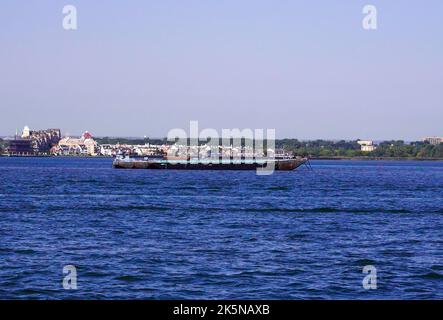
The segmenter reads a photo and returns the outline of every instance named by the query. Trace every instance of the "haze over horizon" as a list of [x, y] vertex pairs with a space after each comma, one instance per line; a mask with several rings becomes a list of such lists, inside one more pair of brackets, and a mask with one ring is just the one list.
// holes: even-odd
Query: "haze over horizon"
[[[195, 0], [185, 2], [176, 0], [154, 1], [67, 1], [46, 0], [32, 2], [5, 0], [0, 5], [0, 135], [7, 136], [26, 125], [33, 129], [60, 128], [63, 133], [78, 135], [87, 130], [97, 136], [165, 137], [171, 128], [182, 128], [189, 132], [189, 120], [198, 120], [200, 129], [213, 128], [220, 132], [224, 128], [275, 128], [277, 138], [326, 139], [420, 140], [423, 136], [443, 135], [443, 1], [382, 1], [278, 1], [227, 0], [223, 2]], [[378, 29], [373, 32], [361, 28], [362, 9], [365, 4], [376, 5], [378, 12]], [[67, 31], [62, 28], [62, 7], [67, 4], [75, 5], [78, 11], [78, 30]]]

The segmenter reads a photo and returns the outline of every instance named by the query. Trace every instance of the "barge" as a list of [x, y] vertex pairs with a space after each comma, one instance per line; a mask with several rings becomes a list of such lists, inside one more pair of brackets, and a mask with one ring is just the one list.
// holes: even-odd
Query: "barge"
[[141, 160], [137, 159], [126, 158], [118, 157], [113, 162], [113, 167], [120, 169], [165, 169], [188, 170], [253, 170], [271, 168], [274, 166], [273, 170], [286, 171], [294, 170], [307, 162], [308, 158], [267, 159], [241, 159], [243, 160], [221, 159], [206, 160], [198, 159], [177, 160], [165, 159], [152, 159], [146, 158]]

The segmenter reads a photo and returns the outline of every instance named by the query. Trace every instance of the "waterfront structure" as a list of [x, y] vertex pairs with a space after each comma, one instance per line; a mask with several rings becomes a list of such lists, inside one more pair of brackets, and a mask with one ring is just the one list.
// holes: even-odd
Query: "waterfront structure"
[[432, 145], [438, 145], [442, 143], [443, 143], [443, 137], [431, 136], [433, 137], [427, 137], [423, 138], [423, 142], [426, 142]]
[[[28, 126], [25, 126], [22, 132], [21, 139], [24, 140], [29, 140], [34, 154], [48, 154], [53, 146], [57, 144], [61, 138], [61, 133], [60, 129], [31, 130]], [[16, 142], [23, 144], [27, 144], [23, 142]]]
[[15, 139], [9, 141], [9, 145], [6, 151], [7, 151], [7, 155], [14, 156], [26, 156], [35, 155], [34, 150], [31, 144], [31, 140], [29, 139], [18, 138], [16, 135]]
[[99, 152], [102, 156], [106, 156], [111, 157], [116, 155], [116, 151], [112, 144], [103, 144], [99, 146]]
[[87, 131], [82, 134], [83, 135], [79, 138], [66, 137], [60, 140], [56, 146], [52, 148], [51, 153], [55, 155], [62, 155], [66, 156], [71, 155], [94, 156], [98, 155], [99, 151], [100, 150], [96, 141], [94, 140], [92, 135]]
[[105, 144], [99, 145], [98, 149], [98, 153], [103, 156], [115, 156], [118, 154], [125, 154], [137, 157], [143, 157], [163, 155], [164, 154], [163, 147], [165, 146], [147, 144], [141, 145], [136, 145], [122, 144], [116, 143], [118, 144]]
[[61, 134], [60, 129], [48, 129], [44, 130], [31, 130], [29, 133], [29, 137], [35, 153], [44, 154], [48, 154], [53, 146], [57, 145], [61, 138]]
[[373, 141], [371, 140], [358, 140], [357, 142], [361, 147], [361, 151], [364, 152], [371, 152], [375, 150], [376, 148]]
[[7, 150], [7, 154], [12, 155], [47, 155], [50, 151], [53, 146], [57, 144], [60, 139], [61, 134], [59, 129], [32, 130], [27, 126], [25, 126], [20, 137], [16, 131], [15, 138], [9, 141], [9, 146]]

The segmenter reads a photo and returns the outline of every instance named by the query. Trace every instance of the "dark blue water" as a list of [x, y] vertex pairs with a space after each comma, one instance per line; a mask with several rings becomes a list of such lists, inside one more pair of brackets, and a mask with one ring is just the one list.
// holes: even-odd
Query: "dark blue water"
[[[313, 172], [304, 168], [291, 172], [277, 172], [270, 176], [256, 176], [254, 172], [114, 170], [110, 159], [5, 158], [0, 158], [0, 298], [65, 299], [149, 298], [222, 299], [358, 299], [375, 298], [422, 299], [443, 298], [443, 162], [409, 162], [313, 161]], [[78, 290], [65, 290], [62, 285], [63, 265], [76, 265], [78, 274]], [[362, 285], [364, 265], [374, 265], [377, 269], [377, 290], [365, 290]]]

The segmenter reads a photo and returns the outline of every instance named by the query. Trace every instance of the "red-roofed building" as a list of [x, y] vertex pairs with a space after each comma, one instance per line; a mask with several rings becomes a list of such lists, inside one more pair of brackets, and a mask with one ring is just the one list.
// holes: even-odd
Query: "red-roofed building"
[[93, 138], [92, 134], [87, 131], [85, 131], [82, 135], [83, 140], [90, 139], [92, 139]]

